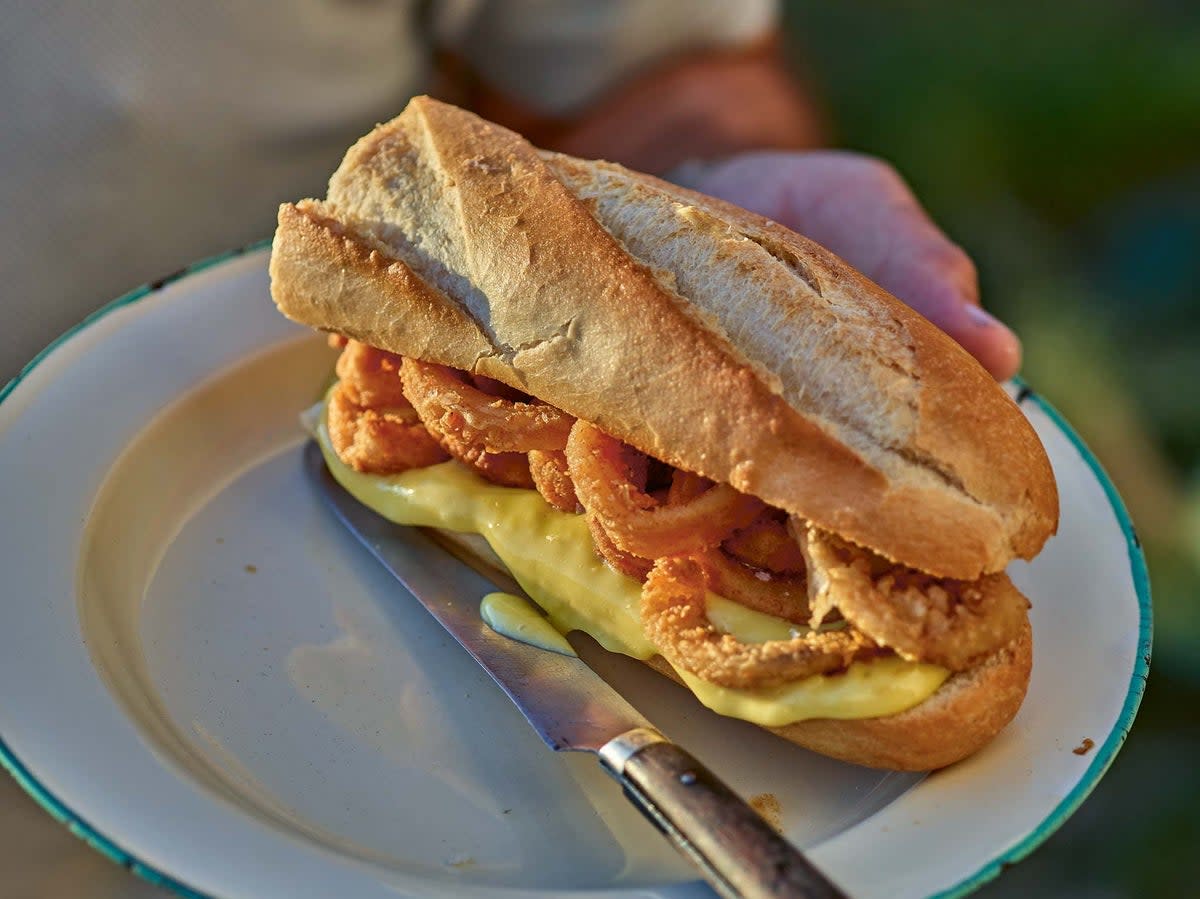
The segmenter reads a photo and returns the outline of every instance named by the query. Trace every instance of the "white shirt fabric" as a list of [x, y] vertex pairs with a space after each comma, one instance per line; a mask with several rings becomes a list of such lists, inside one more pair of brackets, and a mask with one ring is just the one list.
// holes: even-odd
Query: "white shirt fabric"
[[374, 124], [397, 115], [409, 96], [426, 88], [436, 46], [458, 53], [492, 86], [542, 112], [566, 116], [646, 66], [689, 50], [748, 42], [771, 30], [778, 16], [776, 0], [363, 0], [48, 0], [42, 3], [0, 0], [0, 384], [53, 338], [109, 299], [194, 260], [270, 235], [279, 201], [323, 194], [325, 182], [347, 147]]

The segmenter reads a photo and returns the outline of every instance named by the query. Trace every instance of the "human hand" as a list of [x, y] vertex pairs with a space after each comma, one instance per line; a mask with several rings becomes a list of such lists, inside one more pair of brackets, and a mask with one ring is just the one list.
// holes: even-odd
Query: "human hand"
[[983, 364], [999, 380], [1014, 376], [1020, 366], [1021, 346], [1015, 334], [980, 307], [976, 271], [971, 259], [930, 220], [897, 171], [876, 158], [840, 151], [813, 152], [746, 152], [713, 163], [686, 164], [672, 174], [685, 186], [744, 207], [795, 230], [831, 250], [948, 333]]

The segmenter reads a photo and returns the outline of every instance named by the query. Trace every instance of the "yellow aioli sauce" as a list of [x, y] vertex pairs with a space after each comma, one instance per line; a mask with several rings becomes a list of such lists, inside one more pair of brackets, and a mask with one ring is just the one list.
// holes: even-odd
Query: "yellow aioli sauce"
[[[335, 479], [354, 497], [393, 522], [481, 535], [560, 634], [579, 629], [589, 634], [606, 649], [645, 660], [657, 653], [643, 632], [639, 612], [641, 585], [609, 567], [596, 555], [584, 517], [554, 510], [536, 491], [495, 486], [454, 461], [387, 476], [361, 474], [337, 459], [322, 419], [316, 433], [327, 464]], [[845, 672], [809, 678], [769, 688], [735, 689], [717, 686], [680, 671], [684, 681], [702, 703], [716, 712], [771, 727], [817, 717], [848, 719], [885, 716], [909, 709], [936, 691], [949, 672], [937, 666], [888, 658], [853, 663]], [[709, 616], [717, 628], [747, 642], [789, 638], [797, 633], [796, 625], [709, 594]]]
[[483, 596], [480, 607], [480, 614], [485, 623], [496, 632], [511, 639], [553, 652], [571, 656], [577, 655], [567, 640], [532, 603], [520, 596], [504, 592], [494, 592]]

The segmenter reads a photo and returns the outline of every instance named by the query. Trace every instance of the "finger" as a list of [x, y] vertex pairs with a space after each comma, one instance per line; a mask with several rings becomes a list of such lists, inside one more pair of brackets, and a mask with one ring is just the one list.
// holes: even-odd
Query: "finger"
[[964, 327], [957, 327], [951, 334], [967, 351], [974, 355], [995, 378], [1002, 381], [1014, 377], [1020, 369], [1022, 358], [1022, 347], [1019, 339], [1013, 331], [979, 306], [969, 305], [964, 307], [968, 324]]
[[1008, 328], [978, 308], [979, 296], [975, 268], [969, 257], [934, 225], [896, 170], [878, 160], [853, 153], [825, 152], [804, 154], [772, 153], [744, 154], [709, 172], [701, 189], [772, 218], [830, 249], [948, 333], [1000, 380], [1014, 375], [1019, 367], [1021, 355], [1020, 342]]
[[914, 222], [907, 228], [899, 222], [884, 224], [898, 236], [887, 255], [875, 270], [865, 273], [890, 292], [907, 303], [952, 337], [979, 361], [998, 381], [1010, 378], [1019, 370], [1021, 359], [1021, 342], [1010, 329], [978, 305], [978, 280], [974, 265], [963, 251], [953, 244], [920, 212], [922, 222]]
[[999, 380], [1010, 378], [1019, 370], [1021, 359], [1021, 343], [1012, 331], [976, 303], [977, 289], [974, 283], [966, 284], [955, 263], [939, 255], [914, 255], [892, 265], [884, 275], [876, 278], [882, 286], [906, 302], [953, 338]]

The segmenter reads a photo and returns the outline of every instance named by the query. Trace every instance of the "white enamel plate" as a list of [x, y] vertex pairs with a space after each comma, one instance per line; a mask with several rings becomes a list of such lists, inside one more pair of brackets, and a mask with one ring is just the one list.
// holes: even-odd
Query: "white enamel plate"
[[[321, 340], [284, 321], [269, 302], [264, 245], [192, 268], [112, 303], [43, 353], [0, 396], [0, 684], [0, 757], [41, 805], [106, 854], [184, 895], [227, 899], [311, 896], [704, 896], [706, 890], [588, 757], [547, 751], [486, 676], [335, 523], [301, 476], [298, 412], [319, 396], [333, 359]], [[613, 663], [606, 672], [648, 716], [754, 801], [855, 897], [962, 895], [1030, 851], [1077, 807], [1110, 764], [1133, 718], [1147, 669], [1150, 637], [1149, 597], [1143, 559], [1120, 501], [1093, 458], [1054, 411], [1023, 387], [1020, 402], [1050, 452], [1062, 496], [1062, 530], [1033, 564], [1014, 564], [1011, 576], [1034, 602], [1035, 666], [1029, 697], [1015, 722], [985, 752], [929, 778], [869, 771], [817, 757], [738, 722], [717, 719], [675, 686], [638, 665]]]

